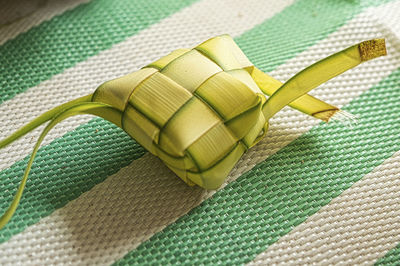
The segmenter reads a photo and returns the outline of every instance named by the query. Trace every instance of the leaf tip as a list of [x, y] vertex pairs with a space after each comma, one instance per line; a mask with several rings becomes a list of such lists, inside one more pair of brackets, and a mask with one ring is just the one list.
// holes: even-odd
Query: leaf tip
[[361, 59], [362, 61], [366, 61], [382, 56], [387, 55], [387, 52], [385, 43], [385, 39], [372, 39], [374, 40], [370, 40], [362, 42], [358, 45], [359, 50]]

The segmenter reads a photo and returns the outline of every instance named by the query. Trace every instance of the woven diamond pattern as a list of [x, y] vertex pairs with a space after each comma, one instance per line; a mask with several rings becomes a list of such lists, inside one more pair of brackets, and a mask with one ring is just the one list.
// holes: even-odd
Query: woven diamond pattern
[[151, 152], [161, 158], [167, 165], [173, 171], [187, 183], [192, 185], [196, 184], [208, 188], [218, 188], [244, 152], [260, 140], [268, 124], [261, 110], [262, 105], [266, 99], [245, 68], [253, 66], [230, 36], [223, 35], [211, 39], [190, 50], [186, 49], [179, 49], [138, 71], [102, 85], [95, 94], [94, 100], [102, 101], [115, 105], [123, 112], [122, 125], [125, 131]]

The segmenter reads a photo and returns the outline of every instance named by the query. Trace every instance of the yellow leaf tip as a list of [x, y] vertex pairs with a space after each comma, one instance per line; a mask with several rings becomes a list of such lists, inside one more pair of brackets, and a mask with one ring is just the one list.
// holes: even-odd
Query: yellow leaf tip
[[382, 56], [387, 55], [386, 47], [385, 43], [385, 39], [375, 39], [371, 40], [365, 41], [358, 45], [359, 50], [361, 59], [362, 61], [366, 61]]

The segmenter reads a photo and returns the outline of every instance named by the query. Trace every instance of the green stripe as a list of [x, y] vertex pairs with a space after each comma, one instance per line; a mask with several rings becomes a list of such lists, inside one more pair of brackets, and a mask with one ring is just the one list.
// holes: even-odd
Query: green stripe
[[[70, 201], [78, 197], [119, 170], [144, 154], [145, 150], [119, 128], [99, 118], [96, 118], [72, 131], [48, 145], [41, 148], [36, 157], [20, 205], [11, 221], [0, 231], [0, 243], [4, 242], [14, 235], [22, 231], [28, 226], [34, 224], [57, 209], [62, 207]], [[3, 213], [10, 203], [27, 165], [28, 157], [23, 160], [19, 161], [9, 168], [0, 172], [0, 213]]]
[[[88, 58], [99, 53], [100, 51], [105, 50], [142, 30], [147, 27], [174, 13], [197, 0], [182, 0], [178, 1], [162, 0], [153, 1], [125, 0], [112, 1], [108, 0], [94, 0], [89, 3], [80, 5], [73, 9], [46, 21], [0, 46], [0, 104], [31, 87], [36, 85]], [[138, 52], [133, 49], [132, 53]]]
[[308, 0], [295, 2], [295, 4], [283, 11], [280, 15], [276, 16], [270, 21], [261, 24], [257, 27], [241, 36], [237, 41], [248, 57], [254, 64], [265, 72], [269, 72], [285, 62], [296, 54], [302, 52], [307, 48], [326, 37], [349, 20], [366, 8], [390, 2], [392, 0], [376, 1], [340, 1], [332, 0], [328, 1]]
[[400, 114], [400, 69], [352, 102], [345, 108], [352, 113], [360, 115], [359, 124], [352, 129], [336, 124], [321, 124], [299, 138], [233, 182], [161, 232], [157, 234], [121, 259], [117, 264], [129, 264], [156, 263], [163, 264], [188, 263], [212, 265], [217, 263], [237, 265], [251, 261], [258, 254], [328, 203], [400, 149], [398, 138], [400, 134], [400, 117], [395, 114]]
[[375, 264], [376, 266], [387, 265], [400, 265], [400, 244], [398, 244], [395, 248], [391, 249], [386, 255], [378, 260]]

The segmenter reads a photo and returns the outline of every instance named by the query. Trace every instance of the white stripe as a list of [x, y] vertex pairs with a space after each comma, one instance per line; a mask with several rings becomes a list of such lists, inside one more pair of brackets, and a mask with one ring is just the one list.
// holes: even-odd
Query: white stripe
[[[211, 37], [226, 33], [237, 36], [265, 20], [280, 11], [293, 2], [293, 0], [280, 1], [273, 4], [254, 0], [245, 2], [238, 0], [215, 1], [207, 0], [195, 4], [169, 17], [121, 43], [115, 45], [110, 49], [102, 52], [52, 78], [0, 105], [0, 125], [8, 125], [0, 127], [0, 139], [8, 135], [37, 116], [53, 107], [73, 99], [93, 92], [96, 87], [103, 82], [136, 70], [154, 60], [178, 48], [191, 47]], [[0, 155], [0, 170], [4, 169], [29, 154], [38, 136], [38, 131], [31, 133], [5, 148]], [[54, 139], [61, 136], [67, 131], [71, 131], [80, 124], [87, 122], [91, 118], [88, 116], [77, 116], [63, 122], [49, 133], [43, 144], [48, 144]]]
[[[0, 264], [40, 263], [45, 257], [48, 263], [65, 263], [72, 261], [76, 264], [108, 264], [124, 255], [128, 251], [200, 202], [204, 191], [198, 188], [190, 188], [185, 185], [156, 159], [151, 156], [145, 156], [121, 171], [79, 198], [11, 239], [0, 246]], [[1, 125], [9, 125], [9, 130], [0, 132], [3, 137], [42, 112], [63, 102], [89, 93], [102, 82], [132, 71], [177, 48], [193, 46], [211, 37], [225, 33], [237, 36], [279, 12], [294, 1], [280, 1], [273, 4], [257, 1], [226, 0], [222, 1], [204, 0], [184, 9], [108, 50], [97, 55], [21, 94], [0, 106]], [[29, 151], [32, 144], [31, 134], [23, 139], [31, 142], [25, 145], [20, 141], [2, 151], [0, 159], [2, 170], [27, 154], [20, 151]], [[79, 124], [88, 120], [79, 117], [65, 122], [47, 139], [47, 143], [67, 130], [71, 130]], [[125, 208], [110, 210], [110, 204], [129, 201]], [[124, 231], [107, 231], [121, 222], [129, 226], [117, 225]], [[114, 184], [120, 185], [122, 180], [127, 183], [122, 187], [130, 192], [122, 191], [118, 188], [114, 189]], [[185, 200], [182, 206], [177, 201], [177, 193]], [[107, 229], [101, 233], [101, 220], [107, 224]], [[88, 208], [87, 202], [93, 202], [93, 214]], [[85, 228], [86, 221], [97, 228]], [[100, 223], [93, 223], [86, 215], [99, 221]], [[164, 213], [169, 204], [173, 211]], [[138, 178], [129, 178], [132, 173]], [[155, 195], [147, 194], [151, 190]], [[128, 198], [119, 198], [129, 194]], [[83, 213], [86, 218], [79, 218]], [[16, 248], [24, 246], [23, 250]], [[99, 203], [105, 205], [100, 208]]]
[[[36, 1], [25, 0], [23, 1], [20, 0], [16, 1], [11, 1], [3, 2], [0, 11], [0, 16], [3, 23], [6, 21], [10, 24], [0, 25], [0, 45], [22, 33], [37, 25], [38, 25], [44, 21], [49, 20], [53, 17], [73, 8], [83, 3], [89, 2], [91, 0], [74, 0], [52, 1], [47, 1], [45, 2], [36, 0]], [[25, 10], [22, 17], [16, 16], [20, 12]]]
[[[0, 246], [0, 263], [37, 262], [45, 258], [54, 263], [63, 263], [71, 260], [76, 264], [107, 264], [122, 257], [126, 252], [136, 247], [141, 243], [211, 196], [214, 192], [208, 192], [196, 187], [192, 188], [186, 186], [156, 158], [147, 154], [147, 155], [131, 164], [81, 196], [29, 228]], [[262, 142], [247, 153], [232, 172], [228, 182], [233, 181], [240, 175], [308, 130], [319, 122], [287, 108], [272, 121], [270, 133]], [[347, 104], [350, 100], [377, 83], [400, 65], [398, 58], [399, 52], [394, 49], [392, 39], [388, 35], [389, 56], [358, 67], [357, 72], [351, 71], [330, 82], [324, 87], [332, 90], [328, 93], [319, 93], [321, 97], [340, 105]], [[282, 73], [295, 73], [301, 65], [310, 63], [333, 52], [362, 40], [380, 36], [379, 28], [363, 14], [354, 19], [327, 38], [277, 69], [273, 74], [283, 79]], [[354, 78], [355, 73], [369, 75], [366, 79]], [[16, 254], [13, 250], [23, 245], [25, 247]], [[368, 31], [357, 30], [368, 26]], [[1, 257], [1, 252], [8, 255]], [[253, 10], [252, 16], [258, 14]], [[198, 5], [195, 12], [199, 12]], [[340, 42], [334, 41], [340, 38]]]
[[400, 241], [400, 152], [397, 152], [383, 163], [325, 206], [288, 234], [281, 238], [264, 252], [258, 255], [250, 265], [271, 265], [275, 264], [286, 265], [307, 265], [311, 264], [324, 265], [335, 265], [339, 264], [350, 265], [362, 264], [369, 265], [384, 255]]

